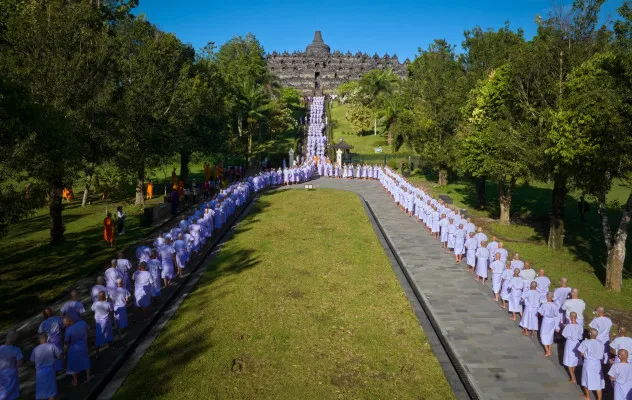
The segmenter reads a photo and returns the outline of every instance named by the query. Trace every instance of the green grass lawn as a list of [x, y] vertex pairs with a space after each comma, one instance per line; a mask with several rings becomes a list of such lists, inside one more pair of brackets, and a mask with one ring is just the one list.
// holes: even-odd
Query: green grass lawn
[[[50, 221], [47, 208], [40, 209], [32, 216], [10, 226], [7, 235], [3, 240], [4, 245], [0, 250], [0, 298], [0, 329], [4, 329], [39, 312], [72, 286], [77, 280], [92, 275], [97, 269], [105, 269], [106, 263], [119, 251], [151, 233], [153, 229], [141, 225], [142, 208], [131, 205], [133, 198], [117, 199], [107, 203], [101, 200], [92, 201], [91, 205], [81, 207], [82, 188], [74, 188], [76, 198], [69, 203], [64, 201], [65, 244], [53, 247], [49, 243]], [[116, 247], [112, 249], [103, 239], [103, 220], [107, 209], [115, 215], [117, 205], [123, 205], [127, 215], [126, 224], [126, 234], [116, 238]], [[159, 172], [153, 170], [154, 186], [154, 198], [146, 203], [149, 205], [163, 203], [164, 184]], [[202, 164], [191, 166], [191, 176], [199, 182], [203, 180]], [[93, 199], [99, 198], [98, 193]]]
[[377, 131], [377, 135], [367, 134], [360, 136], [353, 133], [354, 129], [346, 118], [347, 105], [335, 102], [331, 110], [331, 119], [336, 122], [332, 135], [335, 144], [342, 137], [344, 141], [354, 146], [352, 152], [362, 155], [374, 155], [376, 147], [382, 147], [382, 154], [391, 154], [406, 155], [414, 153], [404, 145], [397, 153], [394, 153], [392, 147], [387, 144], [387, 139], [384, 134], [385, 126], [378, 124]]
[[[573, 193], [566, 198], [566, 249], [559, 251], [548, 250], [547, 246], [549, 217], [552, 193], [552, 184], [534, 182], [518, 184], [514, 194], [512, 205], [512, 219], [515, 223], [510, 226], [504, 226], [489, 218], [498, 218], [497, 184], [490, 182], [486, 186], [488, 206], [485, 211], [474, 210], [476, 198], [474, 184], [470, 182], [453, 182], [446, 186], [439, 186], [422, 176], [414, 176], [409, 179], [428, 188], [434, 196], [445, 194], [451, 197], [456, 205], [462, 208], [467, 208], [469, 213], [474, 216], [476, 224], [484, 226], [487, 232], [497, 235], [506, 245], [511, 252], [519, 252], [524, 260], [530, 260], [536, 268], [543, 268], [556, 286], [562, 276], [569, 277], [569, 284], [580, 289], [581, 296], [588, 304], [586, 319], [590, 316], [593, 309], [598, 305], [604, 305], [620, 323], [632, 323], [632, 254], [627, 256], [622, 293], [615, 293], [605, 290], [603, 284], [605, 277], [605, 248], [596, 204], [591, 204], [585, 223], [580, 222], [577, 204], [580, 193]], [[626, 202], [629, 189], [619, 183], [615, 185], [607, 200], [611, 206], [609, 210], [610, 222], [614, 225], [618, 223], [620, 212], [616, 205]], [[632, 249], [632, 237], [628, 237], [628, 250]]]
[[331, 399], [335, 398], [432, 399], [450, 399], [454, 397], [439, 365], [419, 325], [357, 196], [343, 191], [325, 190], [310, 191], [286, 190], [262, 196], [248, 217], [238, 226], [235, 236], [229, 240], [205, 272], [197, 289], [191, 293], [133, 371], [115, 397], [119, 399], [157, 398], [166, 399]]

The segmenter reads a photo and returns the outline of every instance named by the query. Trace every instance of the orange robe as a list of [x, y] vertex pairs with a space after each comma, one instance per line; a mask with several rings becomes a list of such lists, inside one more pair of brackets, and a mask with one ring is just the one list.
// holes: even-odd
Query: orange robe
[[103, 222], [104, 226], [104, 238], [107, 242], [112, 243], [114, 238], [114, 227], [112, 218], [108, 217], [106, 217]]
[[172, 172], [171, 181], [172, 179], [172, 185], [175, 190], [177, 187], [178, 179], [177, 175], [174, 170], [174, 172]]
[[66, 201], [70, 201], [72, 197], [72, 192], [67, 188], [63, 188], [62, 193], [62, 198], [66, 200]]
[[147, 186], [147, 197], [148, 199], [152, 199], [153, 195], [153, 185], [152, 183], [148, 183]]

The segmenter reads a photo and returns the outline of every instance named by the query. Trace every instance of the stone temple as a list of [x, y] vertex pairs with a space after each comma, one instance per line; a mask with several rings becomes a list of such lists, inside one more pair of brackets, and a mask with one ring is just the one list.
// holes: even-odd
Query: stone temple
[[306, 95], [312, 95], [330, 93], [340, 84], [352, 80], [357, 80], [368, 71], [375, 69], [392, 69], [395, 74], [404, 77], [407, 70], [408, 58], [401, 64], [396, 55], [390, 56], [386, 54], [381, 57], [376, 54], [372, 56], [358, 52], [353, 55], [349, 52], [344, 54], [337, 50], [332, 53], [330, 47], [324, 42], [320, 31], [316, 31], [312, 43], [308, 45], [304, 52], [282, 53], [275, 51], [267, 55], [267, 62], [269, 71], [279, 77], [282, 85], [296, 88]]

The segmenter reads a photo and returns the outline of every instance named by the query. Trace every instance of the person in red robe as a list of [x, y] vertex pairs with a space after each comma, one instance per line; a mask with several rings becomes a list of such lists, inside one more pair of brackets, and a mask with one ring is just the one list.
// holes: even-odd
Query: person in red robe
[[113, 247], [114, 235], [114, 226], [112, 218], [111, 213], [107, 213], [107, 215], [103, 222], [104, 226], [104, 238], [110, 245], [110, 247]]

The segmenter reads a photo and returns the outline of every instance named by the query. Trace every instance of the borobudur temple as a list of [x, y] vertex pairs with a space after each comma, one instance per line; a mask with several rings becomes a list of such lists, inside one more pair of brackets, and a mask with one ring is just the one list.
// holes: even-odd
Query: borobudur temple
[[357, 52], [354, 56], [350, 51], [345, 54], [337, 50], [332, 53], [330, 47], [324, 42], [320, 31], [316, 31], [312, 43], [308, 45], [304, 52], [287, 52], [279, 53], [275, 51], [267, 55], [267, 62], [270, 72], [279, 77], [282, 85], [296, 88], [306, 95], [330, 93], [340, 84], [352, 80], [356, 80], [369, 71], [375, 69], [392, 69], [395, 74], [404, 77], [407, 70], [408, 58], [401, 64], [396, 55], [390, 56], [386, 54], [381, 57], [376, 54], [370, 56], [365, 53]]

